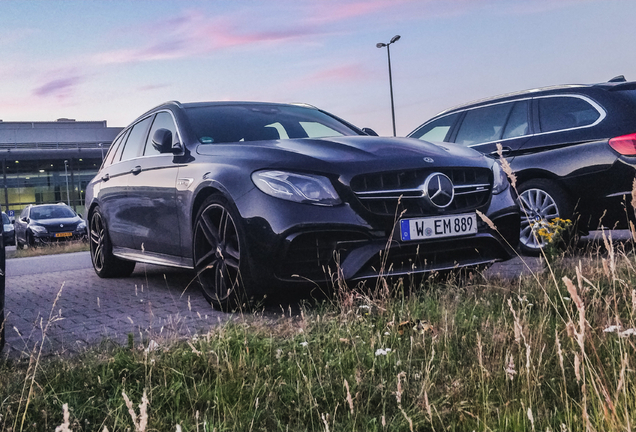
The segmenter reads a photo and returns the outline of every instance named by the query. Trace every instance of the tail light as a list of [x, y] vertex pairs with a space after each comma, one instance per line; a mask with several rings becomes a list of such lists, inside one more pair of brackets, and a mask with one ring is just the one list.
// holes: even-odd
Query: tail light
[[616, 151], [622, 155], [629, 156], [636, 156], [636, 133], [632, 134], [616, 137], [609, 140], [609, 145]]

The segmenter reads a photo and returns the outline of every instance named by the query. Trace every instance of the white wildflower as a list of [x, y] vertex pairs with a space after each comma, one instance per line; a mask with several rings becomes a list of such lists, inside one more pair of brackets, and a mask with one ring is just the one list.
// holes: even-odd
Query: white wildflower
[[603, 330], [603, 331], [607, 333], [611, 333], [620, 331], [621, 327], [616, 325], [611, 325], [613, 326], [609, 326]]
[[515, 369], [515, 365], [513, 355], [512, 357], [512, 353], [509, 358], [509, 361], [507, 367], [505, 368], [505, 372], [507, 376], [507, 378], [511, 380], [512, 381], [517, 373]]
[[304, 347], [306, 347], [308, 344], [308, 342], [304, 341], [306, 342], [301, 342], [300, 345]]
[[391, 348], [383, 349], [380, 348], [375, 351], [375, 356], [385, 356], [389, 353], [391, 352]]

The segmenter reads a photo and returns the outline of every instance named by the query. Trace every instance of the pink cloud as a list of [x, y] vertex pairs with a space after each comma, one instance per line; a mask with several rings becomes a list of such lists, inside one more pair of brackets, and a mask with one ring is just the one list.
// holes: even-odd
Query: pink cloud
[[51, 97], [51, 96], [63, 99], [71, 95], [74, 89], [82, 80], [76, 76], [68, 76], [70, 77], [59, 78], [50, 80], [37, 87], [33, 91], [33, 95], [40, 97]]
[[[138, 39], [142, 41], [139, 47], [108, 51], [97, 54], [93, 57], [93, 61], [98, 64], [110, 64], [133, 63], [162, 60], [169, 60], [192, 57], [233, 47], [247, 47], [269, 43], [283, 43], [301, 39], [315, 33], [308, 27], [271, 30], [261, 30], [247, 27], [243, 25], [237, 25], [238, 18], [211, 18], [196, 11], [188, 11], [178, 18], [172, 18], [141, 29], [142, 33]], [[156, 28], [171, 30], [157, 33]]]
[[366, 1], [344, 2], [338, 0], [326, 2], [315, 2], [311, 15], [307, 21], [323, 23], [341, 21], [353, 18], [357, 18], [377, 13], [384, 10], [389, 10], [398, 6], [403, 3], [407, 3], [412, 0], [380, 0]]

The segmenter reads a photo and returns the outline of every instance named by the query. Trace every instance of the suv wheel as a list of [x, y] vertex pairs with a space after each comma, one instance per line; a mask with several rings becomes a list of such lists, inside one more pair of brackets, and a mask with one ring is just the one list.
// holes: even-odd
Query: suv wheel
[[552, 233], [550, 222], [557, 218], [572, 220], [573, 212], [573, 207], [566, 193], [556, 183], [545, 179], [533, 179], [522, 184], [519, 188], [519, 199], [521, 210], [520, 241], [520, 249], [523, 254], [536, 256], [548, 243], [546, 236], [539, 233], [540, 229], [545, 229], [547, 233]]
[[89, 226], [90, 252], [94, 269], [98, 276], [104, 278], [127, 277], [132, 273], [135, 267], [135, 262], [131, 261], [123, 260], [114, 256], [112, 252], [112, 247], [106, 222], [97, 206], [90, 217]]

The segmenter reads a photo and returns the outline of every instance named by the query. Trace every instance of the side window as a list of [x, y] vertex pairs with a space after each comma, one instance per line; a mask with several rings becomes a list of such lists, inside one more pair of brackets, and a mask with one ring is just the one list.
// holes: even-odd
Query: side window
[[151, 116], [139, 122], [133, 126], [123, 149], [120, 161], [122, 161], [134, 158], [140, 155], [143, 146], [145, 142], [149, 125], [153, 117]]
[[538, 98], [539, 117], [540, 127], [542, 132], [548, 132], [586, 126], [594, 123], [601, 115], [597, 109], [593, 107], [590, 103], [579, 97], [562, 96], [552, 97]]
[[528, 121], [529, 101], [520, 101], [515, 103], [510, 114], [504, 133], [502, 137], [504, 139], [514, 138], [526, 135], [528, 134], [528, 128], [529, 124]]
[[29, 207], [27, 207], [23, 209], [20, 215], [20, 219], [24, 219], [28, 217], [29, 209]]
[[129, 131], [127, 131], [120, 135], [110, 146], [109, 151], [106, 156], [104, 166], [112, 164], [115, 157], [119, 152], [122, 141], [124, 141]]
[[461, 113], [455, 113], [437, 119], [424, 125], [410, 136], [421, 140], [428, 141], [443, 142], [447, 140], [449, 131]]
[[161, 129], [169, 129], [172, 133], [173, 140], [172, 142], [173, 144], [178, 141], [177, 129], [171, 115], [167, 112], [161, 112], [156, 115], [146, 141], [145, 146], [144, 153], [143, 151], [144, 156], [155, 155], [160, 154], [160, 150], [154, 147], [152, 142], [153, 136], [156, 130]]
[[503, 129], [513, 105], [513, 103], [504, 103], [473, 109], [467, 111], [465, 117], [460, 126], [455, 142], [460, 144], [467, 145], [478, 144], [500, 140], [503, 133]]

